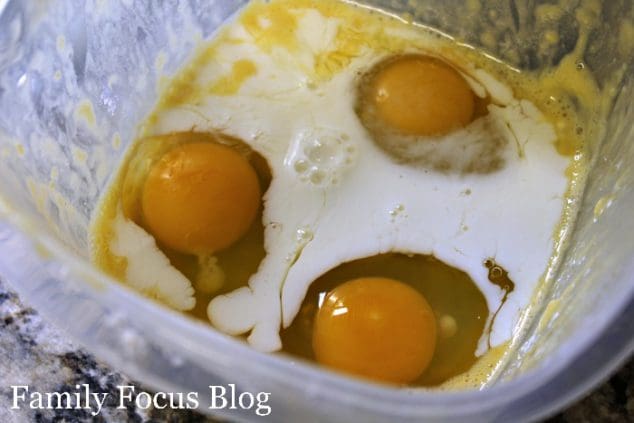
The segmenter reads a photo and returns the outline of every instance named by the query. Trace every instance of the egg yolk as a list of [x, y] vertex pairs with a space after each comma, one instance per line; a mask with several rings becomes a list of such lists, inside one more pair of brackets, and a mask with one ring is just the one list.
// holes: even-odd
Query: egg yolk
[[370, 96], [379, 118], [387, 125], [405, 134], [422, 136], [441, 135], [467, 124], [473, 119], [475, 104], [474, 94], [466, 81], [454, 68], [442, 61], [433, 57], [416, 55], [418, 56], [404, 56], [389, 63], [378, 70], [371, 80]]
[[144, 185], [142, 196], [142, 207], [144, 222], [148, 229], [157, 239], [168, 247], [180, 252], [194, 254], [207, 254], [221, 250], [231, 245], [246, 233], [253, 221], [260, 206], [261, 193], [256, 172], [245, 157], [229, 147], [215, 143], [196, 142], [182, 145], [168, 152], [151, 169]]
[[377, 381], [401, 384], [411, 382], [420, 376], [428, 366], [434, 353], [436, 342], [436, 321], [432, 310], [423, 296], [413, 288], [396, 280], [376, 277], [355, 279], [344, 283], [329, 292], [315, 316], [313, 332], [313, 348], [317, 361], [324, 365], [341, 371]]

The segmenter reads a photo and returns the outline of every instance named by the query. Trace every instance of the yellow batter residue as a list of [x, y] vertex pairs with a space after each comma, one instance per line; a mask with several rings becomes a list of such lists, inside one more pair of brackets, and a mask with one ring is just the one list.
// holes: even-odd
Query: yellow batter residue
[[256, 65], [252, 62], [248, 60], [239, 60], [232, 65], [231, 75], [219, 78], [216, 82], [212, 83], [211, 87], [209, 91], [211, 94], [223, 96], [224, 95], [231, 95], [237, 93], [244, 82], [250, 77], [256, 74], [257, 70]]

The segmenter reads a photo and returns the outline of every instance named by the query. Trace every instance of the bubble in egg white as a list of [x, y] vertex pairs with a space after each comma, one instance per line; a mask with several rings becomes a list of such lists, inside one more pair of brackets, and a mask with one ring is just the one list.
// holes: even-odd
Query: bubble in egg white
[[314, 238], [314, 233], [310, 227], [306, 226], [297, 229], [295, 233], [295, 247], [293, 253], [289, 253], [286, 257], [286, 262], [294, 262], [297, 258], [305, 246], [309, 244]]
[[299, 132], [291, 143], [284, 163], [293, 169], [298, 175], [301, 181], [318, 187], [323, 187], [336, 184], [347, 169], [354, 164], [356, 157], [356, 149], [349, 137], [345, 134], [323, 128], [318, 128]]

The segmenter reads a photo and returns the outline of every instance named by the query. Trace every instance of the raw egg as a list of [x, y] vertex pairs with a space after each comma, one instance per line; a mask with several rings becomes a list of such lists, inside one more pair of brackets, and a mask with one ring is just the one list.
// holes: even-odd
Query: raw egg
[[[569, 158], [558, 155], [556, 129], [525, 93], [497, 78], [508, 74], [504, 65], [475, 50], [420, 27], [338, 0], [254, 0], [214, 35], [174, 77], [143, 128], [151, 136], [137, 141], [131, 163], [124, 163], [122, 177], [113, 182], [107, 210], [123, 212], [113, 225], [108, 219], [117, 213], [104, 213], [98, 228], [99, 262], [120, 264], [117, 276], [140, 292], [204, 320], [225, 334], [243, 336], [257, 351], [282, 351], [349, 374], [387, 383], [435, 387], [466, 371], [484, 355], [511, 340], [538, 283], [547, 275], [567, 202]], [[482, 264], [493, 257], [514, 284], [488, 276], [491, 270]], [[270, 166], [271, 184], [265, 183], [254, 153]], [[209, 134], [203, 139], [192, 137], [193, 132]], [[164, 277], [155, 284], [156, 268]]]
[[170, 248], [180, 252], [194, 254], [207, 254], [219, 251], [233, 244], [245, 234], [253, 222], [261, 203], [261, 194], [257, 174], [246, 158], [230, 147], [218, 144], [196, 142], [179, 146], [165, 154], [151, 170], [145, 182], [142, 197], [142, 207], [144, 223], [152, 234], [161, 242]]
[[436, 343], [436, 321], [432, 310], [423, 296], [413, 288], [403, 283], [392, 279], [375, 277], [367, 277], [349, 281], [337, 287], [328, 294], [316, 315], [313, 332], [313, 347], [317, 361], [326, 366], [359, 376], [379, 381], [402, 384], [414, 380], [424, 372], [433, 357]]
[[379, 118], [388, 126], [402, 133], [413, 135], [440, 135], [468, 124], [473, 118], [475, 106], [474, 94], [466, 81], [454, 68], [443, 61], [434, 57], [419, 55], [407, 55], [391, 60], [380, 67], [373, 76], [371, 84], [371, 102]]

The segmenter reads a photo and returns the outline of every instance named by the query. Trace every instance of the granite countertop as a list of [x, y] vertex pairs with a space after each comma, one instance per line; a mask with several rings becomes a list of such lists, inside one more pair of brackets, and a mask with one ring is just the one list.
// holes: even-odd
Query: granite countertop
[[[34, 309], [25, 306], [4, 282], [0, 279], [0, 382], [0, 422], [6, 423], [39, 422], [82, 422], [86, 421], [107, 422], [206, 422], [211, 420], [190, 410], [162, 410], [156, 409], [142, 410], [129, 405], [124, 409], [117, 409], [118, 402], [116, 386], [131, 385], [141, 386], [128, 378], [96, 360], [92, 355], [75, 346], [60, 332], [42, 319]], [[634, 359], [608, 381], [575, 405], [551, 418], [548, 422], [623, 422], [634, 421]], [[10, 385], [29, 385], [33, 391], [48, 392], [75, 392], [75, 385], [87, 384], [93, 392], [111, 392], [98, 416], [93, 418], [87, 410], [49, 410], [39, 411], [27, 409], [10, 410], [13, 393]]]

